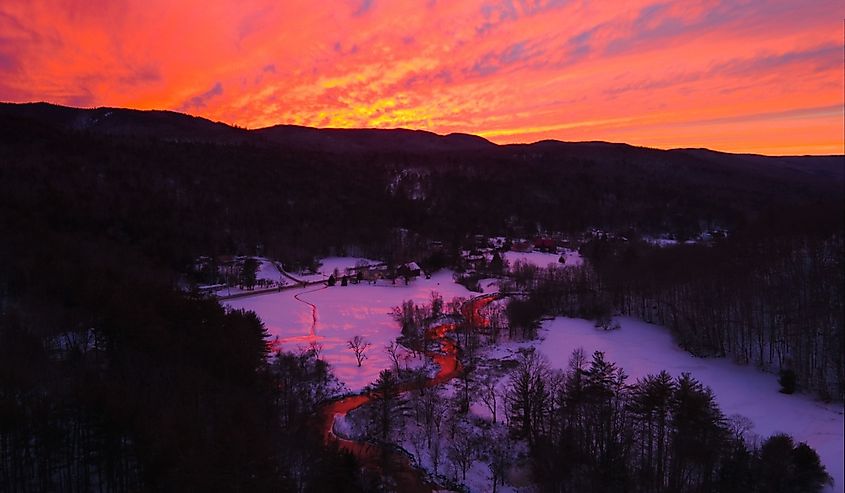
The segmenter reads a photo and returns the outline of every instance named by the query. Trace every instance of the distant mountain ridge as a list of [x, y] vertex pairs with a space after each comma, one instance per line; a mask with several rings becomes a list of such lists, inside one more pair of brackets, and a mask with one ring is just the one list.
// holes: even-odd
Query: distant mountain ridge
[[655, 235], [672, 234], [686, 238], [714, 228], [735, 231], [756, 227], [788, 231], [797, 227], [826, 231], [840, 219], [845, 192], [842, 156], [774, 157], [729, 154], [699, 149], [660, 150], [614, 143], [544, 141], [531, 144], [496, 145], [478, 137], [407, 130], [322, 129], [283, 125], [253, 131], [173, 112], [104, 108], [85, 110], [42, 104], [0, 104], [0, 211], [0, 225], [23, 230], [31, 219], [45, 230], [74, 228], [84, 237], [106, 235], [118, 244], [137, 246], [175, 265], [201, 254], [249, 251], [255, 244], [275, 245], [277, 257], [303, 259], [321, 249], [363, 245], [383, 252], [393, 241], [404, 242], [402, 230], [414, 232], [414, 242], [429, 238], [458, 245], [471, 233], [528, 237], [547, 231], [578, 233], [592, 229]]
[[58, 127], [67, 130], [85, 131], [109, 135], [125, 135], [160, 138], [167, 140], [183, 140], [199, 142], [211, 142], [230, 143], [247, 142], [252, 140], [247, 131], [222, 123], [177, 112], [161, 110], [137, 110], [105, 107], [90, 109], [84, 109], [61, 106], [48, 103], [28, 103], [20, 104], [0, 103], [0, 115], [30, 119], [46, 125]]
[[113, 136], [152, 138], [166, 141], [238, 145], [244, 144], [339, 154], [348, 153], [407, 153], [421, 155], [451, 153], [472, 153], [481, 157], [547, 161], [551, 163], [577, 159], [609, 163], [637, 163], [646, 164], [656, 170], [670, 169], [676, 172], [689, 168], [697, 169], [706, 168], [717, 173], [745, 172], [831, 187], [839, 187], [845, 180], [845, 160], [842, 155], [824, 156], [769, 156], [749, 154], [734, 154], [698, 148], [662, 150], [619, 143], [545, 140], [529, 144], [498, 145], [476, 135], [457, 133], [442, 135], [422, 130], [316, 128], [284, 124], [256, 129], [246, 129], [178, 112], [162, 110], [140, 110], [104, 107], [91, 109], [74, 108], [46, 103], [0, 103], [0, 117], [25, 119], [52, 128]]
[[[437, 134], [429, 131], [398, 128], [393, 129], [343, 128], [321, 128], [284, 124], [250, 130], [200, 117], [168, 110], [139, 110], [123, 108], [103, 107], [89, 109], [69, 107], [47, 103], [0, 103], [0, 115], [23, 117], [67, 129], [82, 130], [106, 134], [156, 137], [168, 140], [185, 140], [199, 142], [235, 143], [245, 142], [308, 146], [335, 146], [348, 150], [367, 148], [428, 151], [435, 150], [488, 150], [492, 148], [533, 148], [547, 150], [579, 147], [583, 149], [637, 148], [628, 144], [599, 141], [583, 141], [573, 142], [554, 140], [543, 140], [532, 143], [499, 145], [479, 136], [465, 133]], [[809, 157], [829, 158], [841, 156], [774, 156], [729, 153], [702, 148], [676, 148], [668, 151], [705, 157], [708, 153], [731, 156], [739, 156], [752, 161], [758, 158], [775, 158], [786, 160]], [[656, 151], [661, 150], [652, 148], [640, 148]]]
[[481, 137], [468, 134], [456, 133], [441, 135], [422, 130], [398, 129], [365, 129], [317, 128], [294, 125], [277, 125], [275, 126], [251, 130], [254, 134], [268, 141], [289, 146], [328, 146], [334, 150], [358, 150], [371, 149], [427, 151], [485, 150], [497, 145]]
[[121, 135], [159, 138], [165, 140], [230, 144], [249, 143], [260, 145], [274, 144], [327, 151], [347, 152], [371, 148], [383, 150], [440, 151], [487, 149], [497, 146], [481, 137], [458, 133], [443, 135], [421, 130], [397, 129], [351, 129], [329, 128], [323, 129], [294, 125], [281, 125], [249, 130], [182, 113], [164, 110], [140, 110], [105, 107], [86, 109], [68, 107], [46, 103], [0, 103], [0, 115], [25, 118], [69, 130], [75, 130], [112, 135]]

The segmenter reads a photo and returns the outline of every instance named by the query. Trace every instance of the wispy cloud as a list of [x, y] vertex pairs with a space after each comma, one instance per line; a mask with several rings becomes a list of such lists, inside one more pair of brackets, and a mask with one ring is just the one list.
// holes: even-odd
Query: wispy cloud
[[812, 120], [820, 117], [824, 118], [835, 117], [842, 118], [845, 114], [845, 109], [840, 105], [833, 105], [819, 107], [799, 108], [782, 111], [775, 111], [747, 114], [742, 114], [723, 117], [704, 119], [696, 119], [680, 123], [677, 125], [688, 126], [707, 126], [732, 123], [753, 123], [779, 121]]
[[353, 12], [352, 16], [360, 16], [365, 14], [370, 11], [374, 4], [374, 0], [360, 0], [357, 7]]
[[734, 59], [719, 63], [708, 71], [711, 76], [716, 73], [737, 76], [752, 76], [764, 72], [781, 69], [793, 65], [800, 65], [808, 72], [832, 70], [842, 67], [843, 46], [831, 43], [802, 50], [797, 50], [780, 53], [770, 53], [743, 59]]
[[182, 110], [198, 110], [204, 108], [212, 98], [223, 94], [223, 85], [218, 81], [208, 90], [202, 93], [192, 97], [182, 103], [179, 108]]
[[542, 56], [542, 50], [530, 45], [525, 41], [521, 41], [510, 45], [499, 51], [493, 52], [487, 52], [478, 59], [468, 68], [467, 73], [477, 76], [485, 77], [496, 73], [504, 68], [524, 63]]
[[714, 147], [727, 150], [806, 147], [806, 152], [841, 144], [844, 123], [829, 110], [843, 105], [842, 29], [831, 20], [845, 17], [842, 0], [816, 0], [812, 2], [708, 0], [636, 0], [612, 4], [580, 0], [488, 0], [476, 1], [347, 0], [339, 2], [252, 0], [205, 2], [201, 0], [95, 0], [59, 3], [7, 0], [0, 2], [0, 101], [46, 100], [64, 104], [176, 109], [250, 127], [284, 123], [375, 127], [408, 126], [436, 131], [481, 133], [503, 143], [545, 138], [577, 140], [619, 140], [668, 147]]
[[131, 86], [135, 86], [155, 82], [161, 80], [161, 74], [159, 68], [156, 66], [151, 64], [136, 68], [129, 68], [126, 74], [118, 78], [120, 83]]

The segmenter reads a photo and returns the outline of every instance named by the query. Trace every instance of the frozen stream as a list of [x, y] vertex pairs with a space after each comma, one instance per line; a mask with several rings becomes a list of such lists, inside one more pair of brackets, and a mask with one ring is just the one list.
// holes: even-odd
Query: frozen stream
[[[356, 392], [376, 379], [381, 370], [393, 366], [385, 350], [386, 345], [400, 334], [399, 326], [390, 315], [392, 308], [401, 305], [404, 300], [412, 299], [418, 304], [429, 304], [432, 290], [439, 292], [446, 304], [456, 297], [470, 298], [477, 295], [452, 281], [452, 271], [441, 271], [434, 274], [431, 279], [419, 278], [406, 285], [400, 280], [394, 285], [387, 281], [381, 281], [376, 285], [362, 284], [319, 289], [314, 286], [225, 301], [229, 307], [255, 311], [265, 324], [272, 338], [281, 350], [296, 352], [309, 346], [312, 342], [322, 345], [321, 358], [330, 363], [335, 374], [351, 391]], [[354, 356], [345, 343], [356, 335], [361, 335], [372, 345], [366, 353], [367, 358], [359, 368]], [[411, 359], [407, 353], [408, 359], [402, 365], [414, 366], [424, 364], [423, 358]]]
[[[804, 395], [780, 394], [776, 376], [762, 372], [752, 366], [738, 365], [725, 358], [696, 358], [679, 348], [672, 339], [669, 329], [629, 318], [620, 318], [621, 330], [606, 332], [595, 328], [592, 322], [578, 319], [557, 318], [543, 323], [539, 341], [532, 341], [549, 359], [554, 367], [565, 368], [573, 350], [581, 346], [589, 356], [595, 350], [605, 351], [607, 358], [626, 370], [631, 384], [639, 377], [665, 369], [674, 376], [687, 371], [714, 391], [717, 401], [725, 415], [740, 414], [750, 419], [755, 425], [752, 432], [764, 438], [781, 431], [813, 447], [836, 482], [831, 491], [845, 492], [843, 414], [842, 404], [824, 404]], [[380, 370], [392, 366], [383, 347], [399, 335], [399, 328], [390, 315], [391, 309], [409, 298], [420, 304], [429, 302], [431, 291], [439, 291], [446, 303], [456, 296], [471, 298], [476, 294], [453, 282], [451, 271], [441, 271], [429, 279], [416, 279], [406, 286], [400, 281], [395, 285], [385, 283], [374, 285], [363, 284], [315, 290], [314, 286], [228, 301], [230, 307], [254, 310], [265, 323], [271, 335], [284, 350], [296, 351], [313, 341], [323, 346], [322, 357], [331, 364], [335, 373], [354, 393], [376, 379]], [[345, 342], [355, 335], [362, 335], [372, 343], [367, 359], [360, 368]], [[505, 344], [491, 353], [507, 352], [515, 345]], [[422, 360], [406, 362], [410, 365], [423, 364]]]

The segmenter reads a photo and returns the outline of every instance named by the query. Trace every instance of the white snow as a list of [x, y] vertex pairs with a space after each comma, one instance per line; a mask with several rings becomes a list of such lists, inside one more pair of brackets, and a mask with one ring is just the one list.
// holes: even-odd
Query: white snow
[[273, 262], [267, 259], [260, 259], [260, 264], [256, 276], [257, 279], [263, 279], [276, 282], [275, 283], [283, 285], [291, 281], [281, 273]]
[[253, 290], [243, 289], [233, 280], [233, 286], [226, 286], [226, 284], [221, 284], [198, 286], [200, 290], [211, 290], [216, 296], [223, 297], [247, 293], [251, 293], [257, 290], [265, 289], [268, 287], [273, 287], [284, 286], [293, 282], [281, 273], [273, 261], [263, 257], [255, 257], [259, 264], [256, 274], [256, 279], [260, 281], [263, 280], [270, 281], [273, 285], [267, 286], [256, 285]]
[[[642, 240], [649, 244], [660, 247], [667, 247], [681, 245], [691, 245], [696, 243], [699, 241], [692, 239], [682, 241], [669, 237], [663, 236], [655, 237], [647, 236], [643, 236]], [[699, 236], [699, 240], [706, 241], [713, 238], [709, 233], [703, 233]]]
[[336, 268], [342, 277], [346, 273], [346, 269], [354, 267], [360, 262], [372, 265], [382, 263], [379, 261], [365, 258], [349, 257], [328, 257], [319, 260], [321, 264], [316, 273], [291, 272], [291, 275], [297, 279], [307, 282], [320, 281], [326, 281], [332, 274]]
[[[229, 307], [255, 311], [264, 322], [272, 339], [277, 338], [281, 349], [294, 352], [307, 348], [312, 341], [323, 345], [321, 357], [331, 364], [335, 375], [353, 391], [357, 391], [376, 379], [381, 370], [392, 366], [384, 347], [400, 334], [400, 328], [390, 315], [392, 308], [400, 305], [405, 300], [412, 299], [419, 304], [429, 303], [431, 290], [439, 292], [446, 303], [456, 296], [467, 298], [475, 295], [452, 281], [452, 271], [439, 271], [429, 279], [418, 278], [406, 286], [400, 279], [395, 285], [385, 282], [375, 285], [364, 283], [342, 287], [310, 286], [306, 288], [285, 290], [280, 292], [225, 301]], [[358, 367], [353, 352], [347, 348], [346, 341], [359, 334], [372, 344], [366, 353], [367, 359]], [[317, 321], [312, 332], [312, 307], [306, 303], [316, 304]], [[422, 362], [407, 361], [411, 368]]]
[[776, 376], [749, 366], [742, 366], [723, 358], [696, 358], [678, 347], [672, 339], [669, 329], [630, 318], [620, 317], [621, 330], [605, 331], [595, 328], [593, 322], [579, 319], [558, 318], [544, 323], [540, 335], [543, 339], [539, 346], [540, 351], [547, 356], [554, 367], [566, 369], [572, 350], [582, 347], [588, 357], [596, 350], [603, 351], [608, 359], [623, 368], [629, 376], [628, 383], [634, 383], [636, 379], [665, 369], [675, 377], [686, 371], [712, 389], [725, 416], [740, 414], [750, 419], [755, 425], [752, 431], [762, 438], [781, 432], [791, 434], [797, 442], [805, 442], [817, 451], [828, 472], [835, 480], [833, 491], [845, 491], [843, 431], [843, 406], [839, 404], [822, 404], [805, 395], [780, 394]]
[[[740, 414], [755, 423], [752, 432], [763, 438], [779, 432], [787, 433], [815, 449], [835, 482], [831, 491], [845, 492], [843, 429], [843, 406], [839, 404], [822, 404], [805, 395], [780, 394], [776, 376], [720, 358], [696, 358], [679, 348], [672, 339], [669, 329], [626, 317], [617, 318], [622, 328], [614, 331], [598, 330], [590, 320], [559, 318], [543, 322], [539, 340], [504, 344], [484, 350], [487, 361], [509, 357], [520, 347], [537, 346], [555, 368], [566, 368], [573, 350], [580, 347], [590, 356], [594, 350], [604, 351], [608, 360], [625, 369], [631, 384], [639, 378], [665, 369], [674, 376], [686, 371], [712, 389], [725, 416]], [[468, 298], [475, 295], [452, 281], [452, 271], [439, 271], [431, 279], [417, 278], [407, 286], [400, 280], [394, 285], [383, 281], [376, 285], [362, 284], [336, 287], [313, 286], [227, 301], [228, 306], [256, 311], [283, 350], [297, 351], [313, 342], [323, 345], [321, 357], [331, 364], [336, 375], [353, 391], [358, 391], [377, 378], [379, 371], [392, 365], [384, 348], [401, 333], [390, 315], [391, 309], [409, 298], [420, 304], [429, 302], [431, 291], [439, 291], [446, 303], [456, 296]], [[505, 257], [510, 263], [519, 257], [542, 267], [558, 261], [559, 254], [506, 252]], [[345, 341], [361, 334], [372, 344], [360, 369]], [[482, 462], [478, 460], [469, 473], [467, 484], [476, 489], [489, 488], [489, 473]], [[359, 259], [334, 258], [325, 260], [321, 270], [327, 278], [333, 270], [354, 266]], [[491, 414], [481, 402], [473, 402], [470, 413], [488, 420]], [[567, 251], [567, 265], [576, 265], [582, 261], [576, 251]], [[351, 432], [347, 422], [338, 422], [338, 431]], [[452, 383], [444, 387], [444, 395], [452, 394]], [[484, 280], [485, 291], [492, 290], [491, 280]], [[312, 305], [316, 306], [316, 324], [312, 324]], [[500, 391], [507, 382], [504, 377], [496, 384]], [[421, 361], [407, 361], [408, 366], [423, 365]], [[478, 375], [492, 370], [479, 368]], [[499, 420], [505, 413], [499, 408]], [[409, 443], [403, 442], [409, 452]]]
[[[529, 252], [519, 252], [511, 251], [505, 252], [503, 258], [508, 261], [511, 266], [518, 260], [523, 261], [541, 268], [545, 268], [552, 264], [559, 266], [563, 265], [568, 266], [577, 266], [583, 264], [583, 259], [577, 251], [566, 249], [561, 253]], [[566, 263], [562, 264], [558, 261], [562, 254], [566, 258]]]
[[334, 419], [332, 431], [336, 435], [342, 438], [351, 439], [359, 436], [360, 434], [355, 428], [353, 423], [348, 419], [347, 414], [337, 414]]

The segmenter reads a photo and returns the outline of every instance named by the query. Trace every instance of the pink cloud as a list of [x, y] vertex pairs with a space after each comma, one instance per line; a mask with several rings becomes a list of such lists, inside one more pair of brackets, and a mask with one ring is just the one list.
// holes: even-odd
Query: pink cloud
[[[0, 4], [0, 101], [46, 100], [63, 104], [175, 109], [249, 127], [286, 123], [328, 126], [411, 127], [436, 131], [480, 133], [500, 142], [529, 141], [540, 138], [617, 140], [660, 147], [703, 146], [735, 151], [778, 152], [787, 149], [813, 153], [842, 152], [843, 117], [811, 109], [843, 107], [842, 25], [845, 9], [840, 2], [728, 2], [724, 1], [660, 2], [644, 0], [611, 5], [584, 1], [391, 2], [351, 1], [328, 4], [304, 1], [172, 2], [165, 0], [137, 1], [43, 2], [9, 0]], [[802, 127], [773, 116], [791, 112], [801, 115]]]

